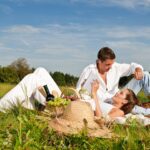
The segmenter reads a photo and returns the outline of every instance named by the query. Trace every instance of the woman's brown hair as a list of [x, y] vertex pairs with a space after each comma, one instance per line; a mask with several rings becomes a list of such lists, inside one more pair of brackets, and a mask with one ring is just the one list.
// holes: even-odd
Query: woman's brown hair
[[122, 106], [120, 109], [124, 111], [125, 114], [130, 113], [134, 106], [139, 103], [139, 99], [138, 101], [137, 97], [134, 92], [130, 89], [128, 89], [129, 93], [130, 94], [127, 94], [125, 99], [128, 100], [128, 103]]

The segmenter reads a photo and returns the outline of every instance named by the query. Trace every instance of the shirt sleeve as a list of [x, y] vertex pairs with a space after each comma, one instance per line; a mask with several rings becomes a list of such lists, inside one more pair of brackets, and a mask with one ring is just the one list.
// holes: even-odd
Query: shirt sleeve
[[78, 81], [76, 86], [76, 90], [79, 91], [82, 87], [83, 83], [84, 84], [90, 73], [92, 71], [90, 65], [86, 67], [81, 74]]
[[119, 69], [120, 74], [121, 78], [123, 76], [128, 76], [134, 73], [136, 68], [138, 67], [142, 69], [143, 71], [143, 67], [139, 64], [134, 63], [128, 64], [122, 64], [116, 63], [118, 69]]

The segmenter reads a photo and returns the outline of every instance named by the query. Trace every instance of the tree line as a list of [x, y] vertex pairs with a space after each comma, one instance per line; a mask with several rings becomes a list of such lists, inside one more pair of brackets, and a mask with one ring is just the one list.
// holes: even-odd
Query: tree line
[[[0, 66], [0, 82], [3, 83], [15, 83], [15, 84], [22, 80], [23, 77], [28, 74], [33, 72], [35, 69], [36, 68], [31, 68], [26, 59], [24, 58], [18, 58], [18, 59], [14, 61], [9, 65], [4, 67]], [[76, 86], [76, 84], [79, 78], [69, 74], [65, 74], [62, 72], [57, 71], [55, 72], [49, 72], [52, 77], [54, 80], [58, 85], [59, 86]], [[127, 76], [120, 78], [119, 86], [122, 87], [128, 82], [132, 79], [133, 76], [131, 75], [129, 76], [127, 78]]]
[[[33, 72], [35, 69], [36, 68], [31, 68], [26, 59], [24, 58], [18, 58], [17, 60], [13, 61], [10, 65], [6, 66], [0, 66], [0, 82], [3, 83], [11, 83], [15, 84], [21, 81], [25, 75], [26, 75]], [[55, 72], [49, 72], [52, 77], [59, 86], [75, 86], [78, 80], [78, 77], [72, 76], [74, 75], [66, 74], [62, 73], [62, 72], [57, 71]]]

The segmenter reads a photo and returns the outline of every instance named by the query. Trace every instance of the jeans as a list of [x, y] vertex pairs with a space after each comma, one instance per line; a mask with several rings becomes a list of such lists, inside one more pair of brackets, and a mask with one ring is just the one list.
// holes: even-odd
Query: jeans
[[136, 95], [140, 92], [141, 89], [143, 89], [143, 90], [145, 94], [145, 95], [149, 96], [150, 94], [150, 74], [148, 72], [144, 72], [144, 76], [142, 80], [139, 80], [133, 79], [124, 87], [127, 88], [132, 89]]

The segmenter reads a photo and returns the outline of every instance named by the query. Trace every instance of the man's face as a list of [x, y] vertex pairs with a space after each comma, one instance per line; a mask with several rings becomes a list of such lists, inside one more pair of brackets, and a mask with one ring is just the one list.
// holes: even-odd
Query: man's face
[[115, 61], [114, 59], [107, 59], [104, 61], [98, 60], [98, 66], [100, 70], [100, 71], [104, 72], [108, 72], [111, 68], [113, 64]]

